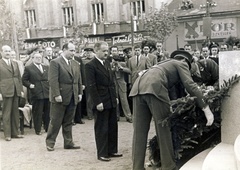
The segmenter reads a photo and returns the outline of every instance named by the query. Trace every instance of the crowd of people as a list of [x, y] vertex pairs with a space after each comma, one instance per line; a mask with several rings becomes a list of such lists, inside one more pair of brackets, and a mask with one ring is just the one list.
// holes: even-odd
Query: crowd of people
[[23, 138], [24, 136], [19, 134], [19, 98], [26, 98], [26, 103], [32, 105], [32, 119], [36, 135], [42, 135], [42, 128], [47, 133], [46, 142], [47, 151], [53, 151], [57, 136], [61, 127], [64, 140], [64, 149], [81, 149], [73, 142], [72, 127], [75, 123], [84, 124], [83, 118], [94, 119], [94, 130], [97, 149], [97, 158], [101, 161], [110, 161], [112, 157], [119, 157], [123, 156], [118, 151], [118, 123], [120, 116], [124, 116], [129, 123], [133, 123], [134, 131], [132, 145], [132, 152], [133, 170], [144, 170], [145, 155], [147, 146], [147, 138], [151, 120], [153, 119], [160, 149], [161, 163], [162, 169], [170, 170], [177, 169], [174, 157], [170, 126], [163, 126], [162, 122], [171, 112], [170, 101], [188, 95], [196, 96], [197, 104], [203, 111], [207, 120], [206, 126], [211, 126], [214, 120], [213, 114], [203, 99], [203, 95], [199, 87], [202, 85], [209, 86], [211, 90], [218, 88], [219, 71], [218, 66], [218, 55], [220, 48], [217, 43], [213, 43], [209, 46], [204, 46], [199, 50], [193, 50], [190, 44], [186, 44], [183, 48], [170, 53], [163, 49], [163, 42], [156, 42], [154, 47], [145, 42], [127, 51], [117, 46], [109, 46], [105, 41], [99, 41], [91, 48], [85, 48], [82, 53], [77, 54], [75, 45], [71, 42], [64, 44], [58, 55], [54, 57], [52, 48], [35, 47], [30, 51], [28, 60], [23, 61], [17, 60], [16, 53], [7, 45], [3, 45], [0, 62], [0, 98], [2, 113], [3, 132], [6, 141], [10, 141], [14, 138]]

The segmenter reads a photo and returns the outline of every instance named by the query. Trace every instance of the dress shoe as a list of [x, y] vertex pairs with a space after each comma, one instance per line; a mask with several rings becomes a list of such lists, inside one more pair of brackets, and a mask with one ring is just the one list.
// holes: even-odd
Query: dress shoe
[[24, 138], [24, 136], [22, 135], [15, 135], [17, 136], [12, 136], [12, 138]]
[[110, 156], [108, 157], [122, 157], [124, 155], [117, 153], [112, 153], [108, 155]]
[[64, 149], [80, 149], [80, 146], [73, 145], [71, 146], [64, 146]]
[[84, 124], [86, 123], [82, 120], [81, 119], [80, 121], [75, 123], [79, 124]]
[[37, 135], [42, 135], [42, 133], [40, 132], [36, 132]]
[[50, 151], [54, 151], [54, 148], [49, 146], [46, 146], [47, 150]]
[[111, 160], [110, 158], [106, 157], [98, 157], [98, 160], [102, 161], [106, 161], [107, 162]]
[[133, 122], [131, 118], [127, 118], [126, 121], [130, 123], [132, 123]]
[[11, 141], [11, 138], [10, 137], [6, 137], [5, 140], [7, 141]]
[[92, 120], [94, 118], [90, 116], [89, 115], [88, 120]]

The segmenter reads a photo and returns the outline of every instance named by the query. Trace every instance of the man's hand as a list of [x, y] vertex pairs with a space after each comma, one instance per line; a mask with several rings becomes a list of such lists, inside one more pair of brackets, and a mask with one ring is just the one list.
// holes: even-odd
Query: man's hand
[[82, 85], [82, 90], [85, 90], [85, 85]]
[[120, 99], [116, 98], [117, 104], [119, 104], [119, 100]]
[[35, 85], [34, 84], [30, 84], [29, 88], [31, 89], [35, 88]]
[[24, 92], [21, 92], [21, 97], [23, 97], [24, 99], [25, 95], [24, 97]]
[[82, 98], [82, 95], [80, 93], [78, 96], [78, 102], [81, 102]]
[[213, 124], [214, 120], [214, 116], [212, 112], [209, 107], [209, 106], [206, 107], [202, 109], [204, 111], [206, 119], [207, 119], [207, 123], [206, 126], [211, 126]]
[[57, 103], [62, 102], [62, 96], [60, 95], [55, 97], [56, 102], [59, 102]]
[[3, 101], [3, 98], [1, 93], [0, 96], [0, 101]]
[[101, 112], [102, 111], [104, 110], [103, 103], [101, 103], [96, 106], [97, 110]]

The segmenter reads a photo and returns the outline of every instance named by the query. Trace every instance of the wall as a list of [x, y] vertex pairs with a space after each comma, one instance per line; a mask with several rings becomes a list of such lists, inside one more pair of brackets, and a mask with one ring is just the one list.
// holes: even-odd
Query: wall
[[[224, 101], [221, 107], [222, 111], [221, 115], [222, 119], [222, 126], [221, 130], [222, 142], [230, 144], [234, 144], [234, 142], [236, 138], [240, 133], [240, 116], [239, 112], [240, 106], [240, 82], [238, 82], [230, 91], [230, 97], [227, 97]], [[219, 68], [220, 84], [222, 84], [223, 80], [227, 80], [236, 74], [240, 75], [240, 51], [228, 51], [226, 52], [220, 52], [219, 61]]]

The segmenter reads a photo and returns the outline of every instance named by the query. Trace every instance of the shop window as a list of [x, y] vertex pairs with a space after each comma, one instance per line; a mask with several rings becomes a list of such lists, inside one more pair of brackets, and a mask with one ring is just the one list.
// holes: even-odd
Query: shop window
[[74, 18], [73, 7], [65, 7], [61, 9], [63, 9], [63, 11], [64, 25], [67, 26], [72, 26], [74, 23]]
[[143, 0], [137, 0], [139, 1], [132, 2], [130, 3], [131, 7], [131, 9], [133, 16], [134, 16], [139, 19], [141, 19], [145, 17], [145, 1]]
[[36, 26], [36, 17], [35, 10], [33, 9], [31, 10], [25, 10], [25, 14], [26, 26], [28, 28], [32, 28]]
[[104, 10], [103, 3], [94, 3], [93, 5], [92, 3], [92, 8], [93, 22], [98, 23], [104, 21]]

